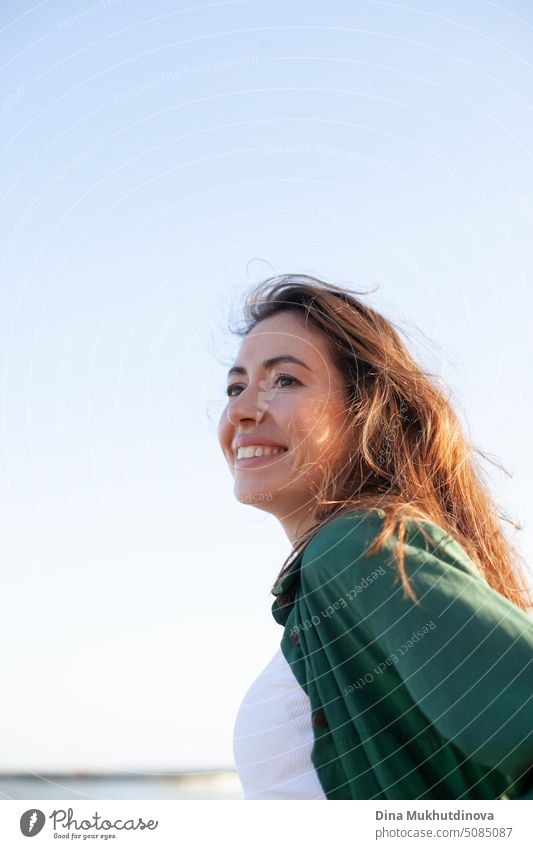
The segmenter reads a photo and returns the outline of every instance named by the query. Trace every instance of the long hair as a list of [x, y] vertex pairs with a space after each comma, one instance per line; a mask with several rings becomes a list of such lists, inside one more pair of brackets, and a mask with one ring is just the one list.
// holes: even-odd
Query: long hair
[[404, 518], [434, 522], [458, 541], [489, 586], [526, 612], [533, 606], [519, 552], [502, 531], [501, 519], [521, 529], [493, 500], [474, 455], [493, 461], [468, 441], [450, 402], [449, 395], [435, 376], [422, 369], [409, 352], [392, 323], [362, 301], [357, 292], [329, 284], [310, 275], [290, 274], [269, 277], [249, 291], [243, 306], [243, 324], [232, 331], [243, 338], [262, 320], [287, 310], [301, 316], [308, 325], [324, 334], [332, 361], [344, 378], [346, 413], [341, 444], [346, 447], [338, 464], [321, 464], [318, 484], [314, 483], [313, 525], [302, 535], [277, 576], [272, 591], [298, 555], [318, 531], [334, 517], [358, 509], [381, 508], [386, 520], [369, 553], [378, 550], [390, 535], [398, 532], [398, 566], [405, 594], [416, 600], [403, 564]]

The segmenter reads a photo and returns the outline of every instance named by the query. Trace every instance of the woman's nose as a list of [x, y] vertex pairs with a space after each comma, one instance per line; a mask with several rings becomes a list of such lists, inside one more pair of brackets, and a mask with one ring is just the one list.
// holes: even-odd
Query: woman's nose
[[251, 384], [241, 390], [238, 395], [233, 398], [228, 408], [228, 418], [234, 425], [246, 419], [251, 419], [258, 423], [263, 417], [268, 408], [269, 404], [273, 397], [273, 390], [268, 391], [266, 381], [259, 381], [259, 384]]

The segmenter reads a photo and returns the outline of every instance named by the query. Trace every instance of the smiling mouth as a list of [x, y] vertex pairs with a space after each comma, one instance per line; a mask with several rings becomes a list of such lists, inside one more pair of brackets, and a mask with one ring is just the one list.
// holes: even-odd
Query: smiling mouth
[[[264, 462], [278, 458], [287, 453], [289, 449], [279, 445], [266, 445], [264, 446], [250, 446], [246, 448], [239, 448], [235, 457], [235, 464], [247, 466], [252, 464]], [[253, 447], [255, 452], [250, 452]], [[239, 457], [240, 452], [243, 456]]]

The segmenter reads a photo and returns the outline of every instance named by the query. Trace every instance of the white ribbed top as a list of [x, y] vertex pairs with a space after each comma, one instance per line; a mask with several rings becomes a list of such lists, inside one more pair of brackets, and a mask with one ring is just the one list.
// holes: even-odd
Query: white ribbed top
[[247, 691], [238, 712], [234, 727], [233, 748], [235, 763], [246, 799], [326, 799], [310, 756], [314, 739], [311, 721], [311, 708], [308, 696], [295, 677], [280, 648]]

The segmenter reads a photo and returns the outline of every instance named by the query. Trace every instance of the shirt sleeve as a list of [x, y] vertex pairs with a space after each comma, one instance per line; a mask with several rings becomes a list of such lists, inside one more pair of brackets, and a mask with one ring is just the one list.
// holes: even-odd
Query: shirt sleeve
[[302, 587], [313, 610], [332, 610], [340, 597], [352, 599], [328, 618], [340, 634], [351, 628], [361, 628], [379, 656], [389, 658], [415, 702], [442, 737], [456, 745], [465, 756], [487, 767], [499, 770], [515, 781], [519, 799], [533, 799], [533, 618], [490, 587], [480, 575], [460, 545], [436, 526], [431, 526], [441, 534], [440, 544], [429, 545], [410, 519], [404, 552], [405, 569], [418, 601], [406, 597], [394, 558], [395, 538], [390, 538], [379, 552], [368, 556], [367, 551], [383, 524], [378, 516], [339, 516], [312, 540], [302, 562]]

